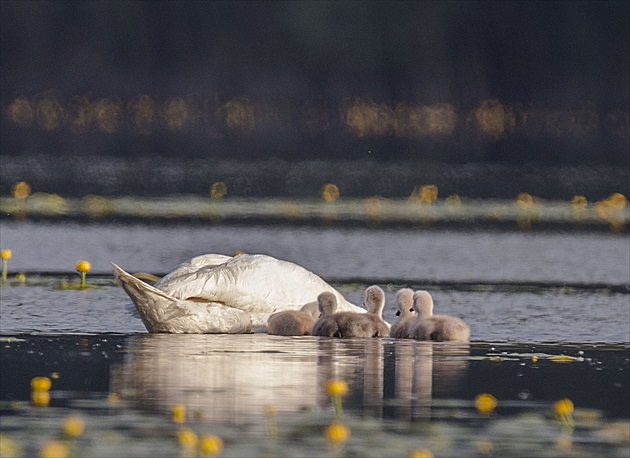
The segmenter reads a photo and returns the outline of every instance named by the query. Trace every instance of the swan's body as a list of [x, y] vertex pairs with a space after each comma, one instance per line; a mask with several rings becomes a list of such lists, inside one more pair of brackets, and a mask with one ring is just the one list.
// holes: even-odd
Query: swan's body
[[374, 334], [374, 329], [372, 321], [366, 313], [344, 312], [336, 312], [338, 304], [335, 296], [329, 292], [324, 292], [318, 296], [318, 302], [321, 315], [313, 326], [311, 335], [323, 337], [339, 337], [343, 338], [364, 337], [372, 337]]
[[365, 290], [365, 294], [364, 305], [367, 310], [367, 316], [371, 319], [373, 326], [373, 337], [386, 337], [390, 335], [390, 325], [383, 320], [382, 314], [385, 304], [385, 293], [378, 285], [372, 285]]
[[301, 307], [300, 310], [287, 310], [275, 313], [270, 316], [267, 323], [268, 333], [273, 335], [292, 336], [310, 335], [313, 326], [320, 313], [317, 302], [310, 302]]
[[433, 315], [433, 301], [431, 295], [425, 291], [418, 291], [414, 293], [414, 302], [413, 307], [417, 315], [416, 321], [410, 330], [409, 335], [411, 338], [419, 340], [466, 342], [469, 340], [470, 332], [469, 326], [462, 320], [456, 317], [445, 315]]
[[269, 316], [278, 311], [299, 309], [303, 304], [314, 301], [321, 292], [329, 292], [335, 296], [339, 309], [360, 312], [364, 310], [347, 301], [340, 293], [315, 274], [295, 264], [264, 255], [251, 255], [243, 254], [233, 257], [215, 254], [209, 254], [196, 257], [179, 266], [152, 286], [129, 274], [113, 263], [114, 272], [121, 282], [123, 287], [134, 303], [149, 332], [186, 333], [244, 333], [252, 330], [265, 330]]
[[392, 325], [390, 331], [390, 336], [394, 338], [409, 338], [409, 331], [411, 326], [415, 323], [417, 315], [413, 309], [413, 300], [414, 293], [412, 289], [408, 288], [403, 288], [397, 292], [396, 297], [398, 311], [396, 313], [398, 319]]

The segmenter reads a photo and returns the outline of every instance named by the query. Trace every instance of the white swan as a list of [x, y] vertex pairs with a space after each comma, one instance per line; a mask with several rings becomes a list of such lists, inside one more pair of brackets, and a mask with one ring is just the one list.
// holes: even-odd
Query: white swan
[[364, 302], [363, 304], [367, 310], [367, 315], [372, 321], [374, 330], [373, 337], [386, 337], [390, 335], [390, 325], [383, 320], [382, 314], [385, 303], [385, 293], [378, 285], [372, 285], [365, 289]]
[[416, 318], [416, 314], [413, 309], [414, 291], [409, 288], [403, 288], [396, 293], [397, 309], [396, 315], [399, 317], [391, 326], [390, 332], [390, 336], [394, 338], [408, 338], [410, 326], [414, 325]]
[[264, 331], [270, 315], [281, 310], [296, 310], [306, 303], [314, 301], [321, 292], [330, 292], [336, 297], [339, 310], [362, 312], [366, 311], [350, 303], [336, 290], [315, 274], [298, 265], [265, 255], [253, 255], [243, 254], [233, 257], [216, 254], [209, 254], [196, 257], [179, 266], [152, 286], [127, 273], [117, 265], [112, 263], [114, 273], [134, 303], [145, 325], [150, 332], [183, 333], [245, 333], [251, 330]]
[[445, 315], [433, 315], [433, 300], [430, 294], [426, 291], [418, 291], [414, 293], [414, 300], [413, 307], [417, 315], [416, 322], [411, 326], [408, 337], [419, 340], [444, 341], [468, 342], [470, 334], [470, 328], [464, 321], [456, 317]]
[[301, 307], [299, 310], [286, 310], [274, 313], [270, 316], [267, 322], [268, 333], [273, 335], [292, 336], [297, 336], [310, 335], [313, 325], [320, 314], [317, 302], [310, 302]]

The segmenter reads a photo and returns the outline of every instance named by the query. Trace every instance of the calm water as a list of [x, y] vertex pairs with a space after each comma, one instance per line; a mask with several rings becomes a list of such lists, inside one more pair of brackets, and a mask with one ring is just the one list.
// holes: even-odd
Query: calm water
[[[86, 422], [86, 433], [76, 444], [80, 456], [183, 456], [169, 412], [174, 404], [184, 404], [189, 415], [186, 425], [199, 434], [213, 432], [225, 440], [224, 456], [335, 456], [321, 434], [334, 417], [324, 383], [333, 377], [347, 380], [350, 390], [344, 398], [344, 421], [353, 432], [342, 453], [350, 456], [406, 457], [415, 448], [428, 448], [437, 456], [477, 456], [487, 454], [519, 456], [597, 455], [626, 456], [630, 440], [629, 408], [630, 366], [630, 246], [626, 235], [385, 230], [314, 228], [46, 224], [1, 221], [1, 248], [11, 248], [10, 273], [28, 272], [26, 287], [13, 283], [0, 289], [0, 365], [0, 431], [26, 456], [33, 456], [47, 441], [59, 437], [60, 423], [69, 415], [79, 415]], [[388, 305], [384, 318], [392, 322], [395, 290], [403, 286], [430, 289], [440, 312], [461, 316], [472, 326], [472, 342], [467, 346], [381, 339], [328, 340], [311, 337], [289, 338], [265, 335], [148, 335], [123, 290], [112, 280], [108, 265], [112, 260], [129, 270], [163, 274], [185, 259], [206, 252], [232, 253], [237, 250], [266, 253], [302, 264], [335, 284], [349, 300], [360, 304], [364, 287], [373, 282], [385, 287]], [[29, 405], [31, 377], [54, 374], [51, 407], [41, 410]], [[73, 271], [77, 259], [88, 259], [93, 265], [92, 282], [101, 287], [79, 291], [58, 289], [61, 280], [79, 278]], [[552, 415], [552, 403], [567, 396], [576, 404], [575, 429], [568, 431]], [[492, 393], [500, 401], [496, 413], [486, 418], [475, 411], [473, 399], [480, 392]], [[558, 355], [571, 355], [568, 363], [554, 361]]]

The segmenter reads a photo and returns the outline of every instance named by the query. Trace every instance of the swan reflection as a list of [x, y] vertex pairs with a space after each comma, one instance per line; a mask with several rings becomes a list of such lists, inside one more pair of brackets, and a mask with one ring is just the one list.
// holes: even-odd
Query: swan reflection
[[140, 407], [167, 411], [175, 404], [184, 404], [188, 412], [203, 420], [241, 425], [263, 425], [266, 406], [273, 406], [278, 414], [325, 409], [330, 406], [330, 397], [326, 390], [326, 382], [332, 379], [346, 380], [350, 389], [343, 401], [345, 408], [377, 417], [392, 415], [384, 409], [384, 399], [394, 397], [397, 410], [394, 415], [401, 418], [422, 418], [430, 414], [431, 398], [437, 394], [445, 396], [458, 390], [466, 373], [469, 349], [467, 345], [454, 345], [387, 339], [332, 339], [312, 337], [284, 337], [261, 334], [237, 335], [200, 335], [144, 334], [128, 338], [123, 361], [112, 368], [111, 390], [120, 394], [128, 401]]

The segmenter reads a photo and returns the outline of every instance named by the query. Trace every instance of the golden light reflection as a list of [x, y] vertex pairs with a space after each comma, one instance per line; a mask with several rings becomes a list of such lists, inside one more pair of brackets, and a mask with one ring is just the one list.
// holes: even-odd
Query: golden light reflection
[[238, 97], [230, 100], [223, 105], [222, 110], [226, 126], [231, 129], [243, 131], [250, 131], [255, 126], [254, 108], [252, 102], [246, 97]]
[[210, 194], [211, 199], [218, 199], [216, 200], [222, 199], [227, 195], [228, 191], [227, 185], [223, 182], [216, 182], [211, 185]]
[[77, 96], [72, 98], [68, 106], [67, 111], [68, 122], [72, 131], [75, 133], [82, 133], [88, 130], [94, 118], [94, 109], [89, 99], [85, 96], [81, 97]]
[[65, 111], [59, 95], [54, 91], [45, 92], [37, 104], [36, 115], [39, 126], [44, 130], [51, 131], [58, 129], [61, 125], [64, 119]]
[[420, 205], [431, 205], [437, 200], [438, 196], [438, 186], [430, 184], [432, 185], [425, 185], [418, 187], [414, 188], [411, 195], [410, 194], [409, 200], [414, 202]]
[[610, 227], [613, 232], [621, 232], [625, 224], [625, 221], [623, 211], [627, 205], [627, 199], [622, 193], [613, 193], [607, 198], [597, 202], [595, 205], [595, 210], [599, 217], [609, 223]]
[[94, 104], [94, 113], [97, 125], [101, 131], [111, 134], [119, 130], [122, 114], [121, 102], [115, 99], [101, 98]]
[[18, 97], [7, 107], [7, 117], [12, 123], [24, 128], [31, 127], [34, 117], [34, 111], [29, 100], [25, 97]]
[[326, 183], [322, 186], [321, 195], [322, 199], [328, 202], [334, 202], [340, 197], [340, 193], [339, 189], [336, 184], [330, 183]]
[[20, 181], [13, 184], [11, 189], [11, 193], [14, 198], [18, 199], [23, 200], [30, 196], [31, 192], [31, 187], [26, 181]]
[[189, 119], [191, 114], [189, 106], [182, 98], [176, 97], [172, 97], [167, 100], [162, 111], [162, 115], [169, 129], [174, 130], [178, 130], [182, 129]]
[[469, 119], [469, 122], [474, 121], [481, 132], [496, 140], [503, 136], [504, 133], [513, 131], [516, 124], [516, 120], [513, 112], [505, 107], [497, 98], [483, 100], [479, 106], [472, 114], [472, 119]]
[[152, 133], [156, 119], [156, 104], [152, 97], [146, 94], [141, 94], [131, 99], [127, 105], [127, 110], [134, 127], [137, 132], [144, 135], [148, 135]]

